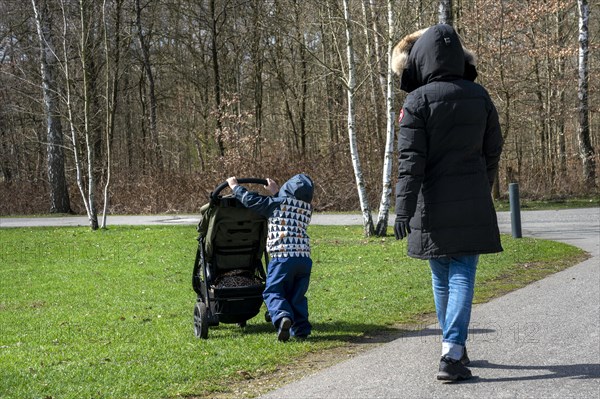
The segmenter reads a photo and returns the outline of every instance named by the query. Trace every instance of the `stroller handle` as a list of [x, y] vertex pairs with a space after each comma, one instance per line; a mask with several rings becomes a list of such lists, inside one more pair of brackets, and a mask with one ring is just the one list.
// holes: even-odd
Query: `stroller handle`
[[[268, 185], [268, 183], [266, 179], [254, 178], [238, 178], [237, 180], [239, 184], [249, 183], [256, 184]], [[222, 190], [229, 186], [227, 182], [223, 182], [218, 186], [215, 189], [211, 194], [210, 197], [211, 201], [216, 201], [218, 200], [218, 196]]]

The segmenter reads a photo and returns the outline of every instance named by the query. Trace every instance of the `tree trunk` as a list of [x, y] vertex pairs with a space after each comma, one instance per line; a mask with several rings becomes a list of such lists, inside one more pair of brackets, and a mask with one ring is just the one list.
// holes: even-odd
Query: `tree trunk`
[[[329, 145], [331, 146], [338, 143], [338, 135], [334, 118], [334, 106], [333, 93], [335, 85], [329, 74], [324, 75], [325, 87], [325, 100], [327, 111], [327, 136], [329, 140]], [[321, 21], [320, 31], [323, 38], [322, 41], [322, 58], [326, 65], [328, 64], [331, 57], [331, 52], [328, 35]], [[331, 155], [332, 161], [335, 162], [336, 152], [332, 150]]]
[[442, 24], [453, 25], [452, 5], [452, 1], [450, 0], [440, 0], [439, 5], [439, 17], [438, 15], [439, 23]]
[[300, 18], [300, 12], [297, 0], [295, 3], [296, 14], [295, 12], [298, 46], [299, 46], [298, 50], [299, 54], [301, 71], [300, 78], [301, 92], [299, 98], [300, 103], [298, 104], [299, 112], [300, 146], [300, 152], [303, 158], [305, 157], [307, 148], [307, 134], [306, 127], [307, 111], [306, 111], [308, 95], [308, 68], [307, 61], [306, 46]]
[[90, 88], [90, 70], [88, 62], [90, 55], [88, 39], [88, 28], [89, 16], [85, 13], [89, 9], [89, 5], [85, 4], [85, 0], [79, 0], [80, 10], [81, 35], [80, 42], [80, 57], [82, 66], [83, 78], [83, 100], [84, 134], [86, 146], [88, 182], [88, 215], [91, 229], [96, 230], [99, 228], [95, 197], [96, 185], [96, 176], [94, 172], [95, 158], [95, 154], [93, 132], [94, 130], [90, 123], [90, 107], [91, 103]]
[[394, 104], [394, 99], [393, 82], [394, 76], [391, 67], [392, 63], [392, 59], [394, 31], [394, 21], [393, 16], [394, 0], [388, 0], [388, 53], [387, 88], [386, 104], [387, 112], [387, 125], [386, 142], [383, 169], [383, 178], [382, 193], [375, 232], [376, 236], [386, 236], [392, 188], [392, 177], [393, 151], [395, 132], [395, 115], [393, 110]]
[[135, 0], [136, 19], [136, 23], [140, 45], [142, 52], [143, 62], [143, 66], [147, 76], [148, 81], [149, 111], [149, 118], [150, 138], [152, 145], [156, 165], [161, 171], [163, 168], [163, 162], [162, 151], [159, 139], [158, 140], [157, 121], [157, 103], [155, 91], [155, 82], [150, 59], [150, 52], [147, 38], [144, 34], [141, 19], [141, 13], [140, 0]]
[[90, 198], [86, 194], [82, 170], [83, 169], [79, 152], [79, 146], [78, 133], [74, 123], [74, 116], [71, 92], [71, 87], [72, 83], [70, 69], [67, 34], [69, 25], [67, 21], [64, 0], [61, 0], [61, 4], [63, 20], [63, 36], [62, 40], [65, 81], [65, 104], [67, 112], [70, 130], [71, 141], [76, 172], [76, 181], [92, 229], [94, 229], [94, 223], [97, 230], [97, 217], [94, 213], [93, 208], [93, 204], [88, 203]]
[[369, 7], [371, 11], [371, 17], [373, 33], [374, 43], [374, 47], [375, 63], [377, 67], [376, 73], [377, 73], [379, 80], [379, 84], [380, 98], [386, 98], [387, 83], [386, 74], [387, 73], [383, 66], [381, 53], [380, 38], [380, 32], [376, 10], [375, 0], [369, 0]]
[[[376, 56], [377, 51], [377, 47], [372, 48], [373, 45], [371, 44], [369, 27], [377, 28], [376, 24], [370, 21], [376, 17], [368, 14], [372, 11], [367, 3], [369, 0], [362, 0], [362, 7], [364, 22], [365, 50], [365, 58], [367, 61], [367, 72], [370, 78], [369, 80], [370, 84], [369, 91], [371, 103], [371, 107], [375, 115], [374, 121], [375, 125], [375, 132], [377, 139], [377, 146], [381, 145], [382, 141], [382, 115], [379, 98], [381, 97], [381, 93], [379, 77], [379, 67], [378, 60]], [[376, 29], [373, 33], [374, 37], [378, 37], [379, 33]], [[371, 0], [372, 4], [374, 0]]]
[[589, 38], [588, 26], [589, 18], [589, 6], [587, 0], [578, 0], [579, 20], [579, 62], [578, 69], [579, 73], [578, 82], [578, 96], [579, 102], [578, 113], [579, 115], [578, 136], [580, 155], [583, 162], [583, 177], [589, 188], [596, 187], [595, 178], [595, 165], [594, 150], [591, 144], [590, 136], [589, 115], [588, 90], [588, 78], [589, 72], [588, 68]]
[[[555, 127], [557, 133], [556, 140], [558, 163], [558, 171], [561, 177], [565, 177], [567, 173], [567, 156], [566, 151], [565, 128], [566, 110], [568, 106], [566, 100], [565, 89], [560, 85], [554, 84], [555, 99], [557, 108]], [[555, 41], [562, 47], [567, 45], [565, 30], [565, 21], [566, 11], [558, 9], [555, 15], [556, 29], [555, 31], [556, 37]], [[567, 70], [566, 63], [566, 57], [560, 54], [555, 61], [556, 65], [557, 75], [555, 79], [561, 81], [566, 79], [565, 70]]]
[[32, 5], [35, 16], [36, 26], [40, 44], [40, 60], [43, 94], [47, 125], [46, 143], [47, 151], [47, 169], [50, 197], [50, 213], [71, 213], [69, 194], [65, 175], [62, 125], [59, 113], [59, 105], [58, 90], [55, 73], [57, 59], [51, 25], [51, 18], [46, 1], [32, 0]]
[[347, 43], [346, 44], [346, 50], [348, 66], [347, 97], [348, 105], [348, 131], [351, 157], [355, 175], [359, 198], [363, 218], [364, 234], [368, 237], [373, 235], [374, 230], [372, 217], [366, 193], [358, 151], [356, 136], [356, 131], [354, 101], [356, 86], [355, 66], [353, 44], [351, 29], [351, 23], [349, 11], [348, 0], [343, 0], [345, 25]]
[[210, 0], [211, 32], [211, 46], [212, 62], [214, 77], [214, 91], [216, 111], [216, 139], [220, 157], [225, 156], [225, 151], [222, 136], [222, 132], [223, 128], [222, 123], [221, 97], [220, 74], [220, 68], [218, 58], [217, 42], [218, 31], [217, 27], [218, 23], [218, 18], [216, 14], [215, 4], [215, 0]]
[[116, 0], [115, 21], [114, 69], [111, 82], [111, 62], [108, 37], [108, 29], [106, 13], [106, 0], [103, 0], [103, 17], [105, 64], [106, 71], [105, 80], [105, 96], [106, 118], [105, 122], [106, 144], [106, 174], [104, 188], [104, 202], [102, 214], [101, 228], [105, 229], [107, 225], [107, 216], [109, 205], [109, 188], [111, 181], [112, 154], [111, 149], [115, 123], [115, 117], [117, 106], [117, 101], [120, 54], [120, 28], [122, 0]]
[[[512, 98], [508, 83], [506, 81], [506, 77], [503, 45], [505, 33], [505, 20], [504, 3], [501, 3], [502, 10], [498, 28], [500, 37], [499, 66], [499, 72], [501, 92], [504, 98], [503, 115], [504, 117], [502, 131], [504, 143], [511, 134], [511, 108]], [[499, 173], [496, 173], [495, 182], [492, 188], [492, 197], [496, 199], [500, 198], [501, 188], [501, 183], [499, 177]], [[520, 152], [520, 146], [516, 143], [519, 138], [515, 137], [515, 149]], [[517, 180], [520, 172], [520, 166], [517, 169]], [[511, 179], [507, 179], [507, 184], [514, 181]], [[520, 165], [520, 160], [517, 161]]]
[[0, 168], [2, 175], [0, 179], [7, 183], [11, 183], [13, 178], [11, 163], [9, 156], [10, 152], [10, 147], [12, 147], [12, 142], [10, 145], [8, 142], [8, 138], [6, 137], [6, 133], [1, 114], [0, 115]]
[[261, 0], [254, 0], [253, 11], [253, 29], [254, 29], [252, 41], [252, 56], [254, 60], [254, 109], [255, 129], [258, 137], [258, 141], [255, 153], [253, 154], [256, 160], [260, 157], [262, 152], [261, 145], [263, 118], [263, 92], [264, 88], [263, 77], [263, 69], [264, 59], [262, 42], [264, 41], [262, 31], [260, 28], [260, 9]]

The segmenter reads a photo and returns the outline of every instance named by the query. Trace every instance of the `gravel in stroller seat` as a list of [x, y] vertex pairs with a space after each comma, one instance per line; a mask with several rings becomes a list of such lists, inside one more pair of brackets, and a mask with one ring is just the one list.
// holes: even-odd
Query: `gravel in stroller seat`
[[215, 280], [214, 286], [217, 288], [232, 288], [254, 286], [261, 285], [261, 280], [257, 277], [247, 270], [232, 270], [232, 271], [219, 275]]

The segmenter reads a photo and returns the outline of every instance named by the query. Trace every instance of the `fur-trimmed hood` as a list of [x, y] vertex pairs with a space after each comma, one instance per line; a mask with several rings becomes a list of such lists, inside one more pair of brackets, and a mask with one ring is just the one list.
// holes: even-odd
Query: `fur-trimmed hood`
[[401, 89], [409, 92], [423, 85], [433, 81], [461, 79], [475, 80], [477, 75], [476, 68], [476, 57], [472, 52], [464, 47], [458, 35], [450, 25], [439, 24], [412, 33], [404, 37], [394, 48], [392, 56], [392, 70], [402, 78]]

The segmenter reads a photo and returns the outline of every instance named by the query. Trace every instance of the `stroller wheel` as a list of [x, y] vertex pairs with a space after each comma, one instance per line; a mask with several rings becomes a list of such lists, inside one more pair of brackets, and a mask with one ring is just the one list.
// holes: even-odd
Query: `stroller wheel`
[[197, 338], [208, 339], [208, 316], [207, 311], [206, 304], [200, 301], [198, 301], [195, 306], [194, 311], [194, 333]]

